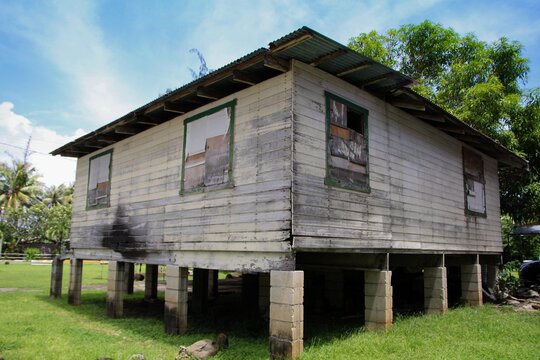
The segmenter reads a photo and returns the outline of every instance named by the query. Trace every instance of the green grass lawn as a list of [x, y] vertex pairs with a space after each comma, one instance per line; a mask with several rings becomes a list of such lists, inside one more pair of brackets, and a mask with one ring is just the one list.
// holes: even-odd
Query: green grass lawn
[[[245, 322], [217, 324], [203, 318], [191, 318], [189, 336], [169, 336], [163, 332], [162, 305], [148, 305], [142, 301], [142, 292], [127, 296], [125, 306], [126, 317], [119, 319], [110, 319], [105, 316], [105, 290], [83, 290], [81, 306], [75, 307], [67, 305], [65, 295], [69, 270], [66, 261], [64, 279], [64, 297], [58, 300], [49, 299], [50, 266], [36, 266], [16, 264], [0, 265], [0, 288], [9, 290], [0, 291], [0, 353], [6, 360], [19, 359], [95, 359], [109, 357], [116, 360], [128, 359], [131, 354], [143, 353], [146, 359], [173, 359], [180, 344], [187, 345], [202, 338], [213, 338], [217, 329], [230, 335], [231, 348], [218, 354], [214, 359], [268, 359], [266, 328], [261, 328], [257, 336], [243, 327]], [[316, 325], [307, 322], [304, 359], [536, 359], [540, 356], [540, 314], [517, 313], [509, 308], [484, 306], [479, 308], [462, 308], [451, 310], [446, 316], [417, 316], [396, 319], [393, 329], [387, 333], [368, 333], [359, 328], [343, 331], [343, 327], [332, 329], [328, 322]], [[105, 284], [107, 268], [98, 264], [84, 264], [83, 286]]]

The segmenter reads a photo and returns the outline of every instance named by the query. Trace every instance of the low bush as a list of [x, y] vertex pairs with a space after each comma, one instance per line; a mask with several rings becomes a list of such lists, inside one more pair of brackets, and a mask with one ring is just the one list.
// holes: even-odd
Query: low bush
[[40, 250], [36, 248], [28, 248], [24, 250], [25, 258], [26, 261], [34, 260], [41, 254]]
[[519, 269], [520, 263], [517, 259], [504, 264], [497, 278], [496, 295], [499, 299], [503, 299], [505, 297], [504, 294], [514, 294], [520, 284], [519, 277]]

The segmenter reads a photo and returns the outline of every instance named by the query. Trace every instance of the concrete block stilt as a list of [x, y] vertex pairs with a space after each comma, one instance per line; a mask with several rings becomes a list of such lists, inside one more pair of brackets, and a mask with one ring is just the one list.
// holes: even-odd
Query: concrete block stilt
[[64, 260], [59, 256], [55, 256], [52, 261], [51, 277], [50, 292], [50, 298], [60, 298], [62, 291], [63, 269], [63, 264]]
[[466, 305], [473, 306], [477, 306], [482, 305], [483, 301], [482, 297], [482, 293], [481, 264], [473, 264], [471, 265], [461, 265], [461, 280], [462, 296], [462, 300]]
[[165, 330], [168, 334], [177, 335], [184, 334], [187, 330], [188, 302], [188, 268], [173, 266], [167, 266], [165, 300], [165, 309], [164, 320]]
[[70, 279], [68, 291], [68, 303], [72, 305], [80, 305], [81, 301], [82, 280], [83, 260], [81, 259], [70, 259]]
[[193, 268], [193, 287], [191, 308], [194, 313], [206, 313], [208, 305], [209, 275], [209, 269]]
[[219, 270], [209, 270], [208, 285], [208, 295], [210, 300], [213, 300], [217, 298], [219, 294]]
[[114, 318], [121, 317], [123, 316], [123, 296], [126, 289], [125, 279], [126, 271], [126, 263], [122, 262], [109, 261], [108, 270], [107, 305], [107, 316]]
[[157, 299], [158, 283], [158, 274], [159, 266], [151, 264], [146, 264], [145, 275], [145, 297], [144, 295], [145, 300], [153, 300]]
[[126, 293], [129, 294], [133, 294], [134, 290], [134, 284], [135, 264], [133, 263], [125, 263], [125, 275], [124, 280], [125, 278]]
[[446, 267], [430, 267], [424, 269], [424, 307], [427, 314], [445, 314], [448, 310], [447, 274]]
[[304, 301], [304, 271], [271, 271], [270, 276], [270, 312], [269, 316], [270, 330], [269, 345], [271, 359], [296, 359], [303, 351], [304, 313], [303, 301]]
[[393, 304], [391, 280], [392, 272], [390, 271], [369, 270], [364, 272], [365, 286], [365, 325], [368, 330], [387, 330], [391, 328], [393, 319], [393, 315], [392, 306]]

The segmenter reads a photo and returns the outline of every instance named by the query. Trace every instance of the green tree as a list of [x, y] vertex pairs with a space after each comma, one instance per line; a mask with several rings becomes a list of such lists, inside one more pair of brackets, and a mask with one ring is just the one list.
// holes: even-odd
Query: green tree
[[38, 203], [26, 208], [20, 207], [16, 208], [10, 207], [5, 209], [0, 219], [0, 238], [2, 238], [7, 252], [14, 252], [20, 250], [20, 245], [24, 244], [39, 243], [52, 243], [57, 252], [60, 252], [70, 234], [71, 206], [70, 204], [49, 207], [42, 203]]
[[30, 243], [42, 241], [45, 233], [45, 223], [44, 218], [47, 207], [42, 204], [36, 204], [28, 208], [20, 207], [6, 207], [1, 215], [0, 224], [0, 232], [2, 235], [6, 252], [13, 252], [17, 250], [19, 245], [23, 243]]
[[30, 206], [38, 201], [37, 197], [41, 190], [41, 184], [39, 183], [35, 168], [24, 162], [14, 160], [11, 166], [4, 164], [0, 164], [0, 209], [26, 207]]
[[491, 43], [481, 41], [473, 34], [460, 35], [452, 29], [427, 21], [414, 25], [405, 25], [382, 34], [376, 32], [364, 33], [350, 39], [349, 47], [412, 77], [418, 82], [413, 89], [500, 143], [529, 160], [530, 171], [507, 169], [501, 170], [501, 203], [502, 213], [510, 215], [517, 223], [540, 222], [540, 89], [526, 90], [525, 86], [529, 69], [528, 60], [522, 55], [523, 46], [518, 42], [503, 38]]
[[63, 248], [66, 240], [69, 239], [70, 233], [70, 225], [72, 210], [71, 204], [62, 204], [50, 208], [47, 210], [45, 218], [45, 231], [44, 233], [46, 241], [55, 244], [56, 251], [60, 253]]
[[48, 206], [53, 207], [60, 205], [71, 204], [72, 200], [73, 190], [73, 186], [67, 186], [63, 184], [57, 186], [51, 186], [46, 188], [43, 197], [42, 202]]

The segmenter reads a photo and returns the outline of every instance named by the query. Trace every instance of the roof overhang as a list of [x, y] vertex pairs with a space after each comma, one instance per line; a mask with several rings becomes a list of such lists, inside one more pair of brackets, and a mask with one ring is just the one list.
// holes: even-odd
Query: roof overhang
[[261, 48], [205, 76], [166, 94], [110, 123], [75, 140], [53, 151], [52, 154], [79, 158], [196, 109], [207, 104], [286, 72], [290, 69], [291, 60], [297, 60], [318, 68], [358, 87], [384, 100], [480, 151], [498, 160], [500, 166], [527, 168], [527, 162], [504, 147], [463, 122], [409, 88], [415, 82], [407, 76], [360, 54], [341, 44], [307, 27], [303, 27], [269, 44], [269, 48]]

